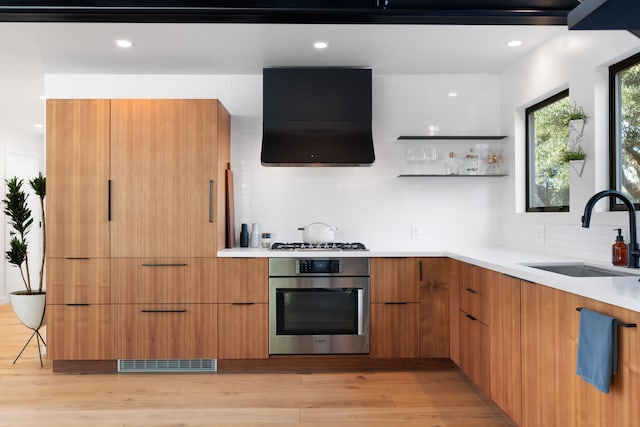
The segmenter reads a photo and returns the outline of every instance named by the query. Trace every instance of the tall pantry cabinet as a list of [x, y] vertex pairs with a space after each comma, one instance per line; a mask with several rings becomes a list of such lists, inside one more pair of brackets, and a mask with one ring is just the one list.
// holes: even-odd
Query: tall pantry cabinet
[[[216, 323], [216, 252], [225, 245], [225, 170], [229, 161], [229, 138], [230, 116], [218, 100], [164, 100], [49, 100], [47, 104], [47, 136], [48, 214], [51, 219], [48, 235], [50, 246], [64, 249], [49, 252], [48, 279], [60, 284], [49, 289], [49, 335], [52, 347], [50, 359], [116, 359], [215, 358], [217, 350]], [[77, 319], [54, 314], [59, 311], [90, 309], [100, 303], [107, 319], [100, 319], [105, 328], [77, 328]], [[99, 252], [71, 253], [68, 242], [85, 244], [96, 235], [94, 216], [104, 222], [106, 248]], [[107, 292], [101, 302], [72, 300], [68, 296], [79, 292], [75, 289], [103, 289], [106, 281]], [[97, 262], [106, 272], [99, 276], [85, 274], [84, 282], [74, 281], [73, 268]], [[100, 341], [109, 343], [108, 351], [85, 355], [85, 344], [100, 334]], [[100, 156], [89, 152], [87, 136], [93, 133], [99, 134]], [[97, 116], [92, 121], [80, 115], [86, 110]], [[79, 110], [79, 118], [68, 114], [71, 107]], [[94, 129], [104, 122], [106, 129]]]

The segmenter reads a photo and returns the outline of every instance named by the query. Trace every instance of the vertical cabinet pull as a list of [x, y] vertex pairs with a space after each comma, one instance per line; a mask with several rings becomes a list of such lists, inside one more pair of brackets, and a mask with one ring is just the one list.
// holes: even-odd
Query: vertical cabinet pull
[[423, 282], [423, 260], [420, 260], [419, 263], [419, 281], [422, 282]]
[[107, 183], [107, 220], [110, 221], [111, 221], [111, 180], [109, 179]]
[[209, 179], [208, 184], [208, 221], [209, 223], [213, 222], [213, 216], [212, 212], [213, 204], [213, 197], [212, 193], [213, 189], [213, 185], [214, 181]]

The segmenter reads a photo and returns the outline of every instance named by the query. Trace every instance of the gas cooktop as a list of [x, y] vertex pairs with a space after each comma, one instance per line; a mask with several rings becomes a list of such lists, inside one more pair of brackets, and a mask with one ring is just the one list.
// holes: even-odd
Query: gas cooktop
[[300, 242], [288, 243], [283, 243], [277, 242], [272, 244], [271, 250], [315, 250], [338, 251], [366, 251], [368, 250], [363, 243], [343, 243], [339, 242], [323, 243], [304, 243]]

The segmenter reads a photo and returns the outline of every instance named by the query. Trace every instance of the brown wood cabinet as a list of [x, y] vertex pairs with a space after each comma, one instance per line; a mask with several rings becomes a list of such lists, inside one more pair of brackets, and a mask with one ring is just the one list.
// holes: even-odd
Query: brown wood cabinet
[[112, 258], [111, 262], [112, 280], [112, 302], [117, 303], [215, 303], [217, 295], [216, 284], [216, 260], [209, 258]]
[[487, 270], [485, 276], [489, 290], [489, 313], [490, 325], [489, 329], [490, 355], [490, 397], [512, 420], [518, 424], [522, 423], [521, 404], [522, 387], [521, 340], [521, 317], [520, 313], [521, 303], [521, 284], [519, 279], [496, 272]]
[[468, 263], [459, 263], [458, 284], [459, 310], [458, 319], [459, 325], [459, 366], [472, 381], [484, 392], [489, 396], [490, 390], [490, 373], [489, 356], [490, 348], [489, 344], [488, 287], [486, 281], [486, 270]]
[[370, 357], [387, 358], [410, 358], [419, 357], [421, 348], [420, 341], [420, 285], [418, 277], [418, 268], [415, 258], [371, 258], [370, 263], [371, 310], [370, 317]]
[[47, 258], [83, 257], [96, 258], [109, 257], [108, 189], [110, 157], [110, 100], [74, 100], [48, 99], [46, 105], [47, 125], [46, 129], [47, 195], [46, 200], [47, 222]]
[[418, 265], [415, 258], [370, 258], [371, 303], [378, 303], [401, 302], [419, 302], [420, 298], [420, 292], [418, 274]]
[[47, 220], [47, 326], [48, 358], [63, 360], [94, 359], [109, 359], [113, 355], [110, 304], [108, 193], [110, 155], [110, 100], [61, 100], [49, 99], [47, 103], [46, 149], [47, 153], [47, 196], [46, 200]]
[[111, 100], [111, 115], [111, 257], [215, 257], [217, 250], [224, 247], [224, 239], [217, 239], [217, 223], [224, 220], [224, 211], [217, 202], [218, 195], [224, 197], [224, 180], [220, 181], [217, 171], [218, 159], [218, 116], [227, 112], [217, 100]]
[[624, 322], [640, 324], [640, 313], [635, 312], [536, 284], [522, 282], [522, 323], [523, 403], [522, 426], [547, 426], [552, 425], [575, 426], [628, 426], [637, 425], [640, 415], [637, 398], [640, 394], [640, 344], [637, 328], [619, 328], [619, 347], [618, 374], [614, 376], [609, 394], [602, 393], [576, 375], [577, 348], [579, 333], [579, 314], [575, 307], [585, 307], [614, 317]]
[[[225, 171], [229, 162], [230, 115], [218, 100], [163, 100], [47, 100], [47, 130], [48, 304], [61, 305], [48, 311], [48, 336], [55, 341], [48, 357], [53, 359], [166, 358], [217, 357], [216, 252], [225, 246]], [[88, 343], [85, 356], [79, 349], [82, 342]], [[98, 346], [91, 340], [101, 341], [110, 345]]]
[[459, 312], [459, 326], [460, 350], [459, 357], [460, 361], [459, 366], [462, 370], [485, 394], [489, 395], [490, 386], [489, 345], [489, 327], [461, 310]]
[[219, 346], [218, 351], [220, 359], [261, 359], [269, 357], [268, 342], [268, 258], [219, 258], [218, 263], [218, 295], [219, 307], [218, 340]]
[[459, 301], [459, 275], [462, 262], [457, 260], [451, 259], [449, 265], [449, 277], [450, 281], [449, 290], [449, 329], [450, 333], [449, 348], [450, 356], [451, 360], [459, 366], [460, 364], [460, 326], [459, 322], [460, 318]]
[[449, 288], [450, 258], [418, 258], [418, 263], [420, 290], [420, 313], [421, 347], [420, 356], [424, 358], [449, 358]]
[[75, 259], [55, 258], [47, 258], [47, 304], [110, 304], [110, 266], [108, 258], [79, 258]]
[[48, 358], [54, 360], [107, 360], [114, 358], [113, 345], [113, 331], [111, 317], [111, 307], [105, 304], [81, 305], [62, 305], [52, 304], [47, 307], [47, 335], [48, 339], [47, 354]]
[[113, 306], [115, 346], [116, 357], [120, 359], [184, 359], [217, 358], [217, 304], [119, 304]]

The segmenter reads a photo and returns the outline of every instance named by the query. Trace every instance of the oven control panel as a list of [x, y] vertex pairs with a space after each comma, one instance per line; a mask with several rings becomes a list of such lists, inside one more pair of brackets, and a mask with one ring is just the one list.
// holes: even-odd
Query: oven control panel
[[336, 259], [298, 259], [297, 267], [297, 273], [308, 274], [340, 274], [340, 260]]

